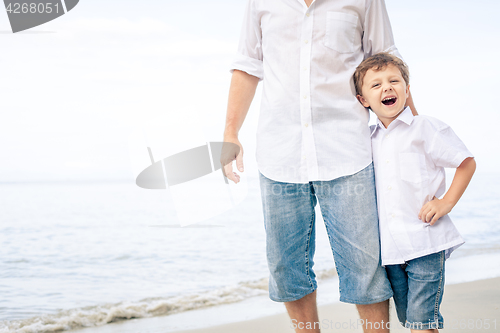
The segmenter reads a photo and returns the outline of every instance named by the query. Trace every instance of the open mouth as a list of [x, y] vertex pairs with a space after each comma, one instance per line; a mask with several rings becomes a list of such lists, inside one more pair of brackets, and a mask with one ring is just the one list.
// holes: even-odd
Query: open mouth
[[383, 98], [382, 102], [384, 105], [388, 105], [389, 106], [395, 104], [397, 99], [396, 97], [389, 97], [384, 99]]

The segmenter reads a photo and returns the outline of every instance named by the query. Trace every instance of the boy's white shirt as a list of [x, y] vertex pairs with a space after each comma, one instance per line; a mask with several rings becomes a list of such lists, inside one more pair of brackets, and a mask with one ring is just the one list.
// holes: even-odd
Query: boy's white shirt
[[463, 143], [448, 125], [435, 118], [424, 116], [414, 116], [408, 106], [387, 128], [377, 119], [377, 125], [371, 125], [372, 148], [375, 171], [381, 246], [382, 265], [402, 264], [409, 260], [445, 250], [447, 259], [452, 251], [464, 243], [464, 241], [448, 215], [443, 216], [432, 226], [418, 219], [418, 214], [423, 205], [435, 196], [439, 198], [446, 192], [444, 167], [456, 168], [468, 157], [473, 157]]

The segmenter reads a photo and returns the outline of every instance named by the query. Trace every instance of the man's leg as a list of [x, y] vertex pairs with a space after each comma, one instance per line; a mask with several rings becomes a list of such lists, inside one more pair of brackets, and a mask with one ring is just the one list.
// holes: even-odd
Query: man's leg
[[330, 181], [313, 182], [313, 186], [319, 202], [333, 253], [339, 278], [340, 300], [347, 303], [357, 304], [365, 332], [388, 332], [387, 326], [388, 318], [388, 300], [393, 294], [384, 268], [380, 266], [380, 247], [373, 166], [371, 163], [367, 168], [355, 174]]
[[388, 333], [389, 331], [388, 325], [389, 321], [389, 300], [373, 304], [357, 305], [358, 311], [363, 324], [363, 329], [365, 333]]
[[291, 325], [297, 328], [296, 332], [319, 332], [318, 323], [314, 331], [314, 326], [318, 321], [316, 302], [316, 291], [317, 286], [312, 268], [315, 248], [315, 213], [314, 208], [317, 202], [312, 184], [295, 184], [273, 181], [260, 174], [260, 181], [266, 236], [266, 247], [268, 266], [270, 271], [269, 286], [269, 296], [273, 301], [284, 302], [291, 320]]
[[299, 333], [306, 332], [310, 332], [319, 333], [320, 331], [319, 321], [317, 308], [316, 301], [316, 291], [312, 292], [314, 293], [309, 294], [298, 300], [290, 302], [285, 302], [286, 309], [291, 319], [292, 324], [295, 328], [295, 332]]

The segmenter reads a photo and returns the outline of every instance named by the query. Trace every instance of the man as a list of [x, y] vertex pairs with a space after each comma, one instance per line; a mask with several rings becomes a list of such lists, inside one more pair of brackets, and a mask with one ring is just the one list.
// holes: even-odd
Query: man
[[[237, 56], [232, 66], [233, 74], [230, 88], [224, 140], [238, 145], [241, 149], [235, 158], [238, 171], [243, 172], [243, 151], [238, 135], [259, 81], [263, 80], [263, 94], [257, 134], [257, 161], [259, 166], [266, 235], [268, 264], [270, 271], [269, 291], [271, 300], [284, 302], [297, 332], [319, 332], [316, 297], [317, 286], [312, 268], [314, 251], [314, 207], [319, 200], [339, 276], [341, 301], [357, 304], [361, 319], [373, 325], [364, 327], [365, 332], [388, 332], [388, 299], [393, 295], [384, 270], [380, 265], [377, 215], [367, 111], [357, 101], [351, 77], [358, 64], [372, 54], [384, 51], [397, 54], [384, 0], [248, 0]], [[224, 166], [225, 175], [235, 183], [240, 181], [230, 162]]]

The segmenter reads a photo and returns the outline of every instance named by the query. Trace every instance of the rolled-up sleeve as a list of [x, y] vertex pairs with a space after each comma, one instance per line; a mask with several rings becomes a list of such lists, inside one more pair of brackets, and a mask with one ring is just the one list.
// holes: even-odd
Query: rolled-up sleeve
[[402, 58], [394, 43], [394, 39], [389, 18], [384, 0], [371, 0], [366, 11], [365, 16], [363, 43], [364, 57], [365, 59], [374, 54], [381, 52], [388, 52], [402, 59]]
[[260, 21], [260, 16], [257, 12], [254, 0], [248, 0], [239, 41], [238, 51], [231, 65], [230, 70], [231, 74], [235, 70], [243, 71], [262, 80], [264, 76], [263, 66], [262, 41], [262, 35]]

